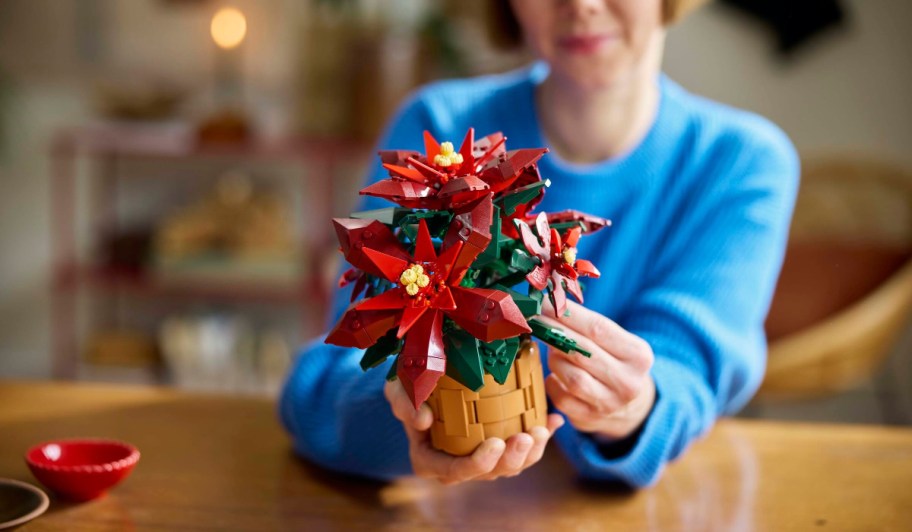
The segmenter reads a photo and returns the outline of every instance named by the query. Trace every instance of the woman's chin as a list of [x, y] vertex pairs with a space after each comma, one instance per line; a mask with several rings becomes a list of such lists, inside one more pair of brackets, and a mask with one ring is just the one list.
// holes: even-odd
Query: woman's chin
[[571, 61], [558, 66], [552, 64], [553, 71], [563, 82], [581, 91], [587, 92], [608, 89], [614, 87], [626, 77], [624, 71], [613, 62], [595, 61]]

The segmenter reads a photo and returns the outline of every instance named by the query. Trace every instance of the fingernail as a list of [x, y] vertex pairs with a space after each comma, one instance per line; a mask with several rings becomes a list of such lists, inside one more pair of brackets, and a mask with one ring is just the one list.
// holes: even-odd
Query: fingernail
[[490, 440], [486, 453], [489, 454], [496, 454], [502, 451], [501, 446], [496, 440]]

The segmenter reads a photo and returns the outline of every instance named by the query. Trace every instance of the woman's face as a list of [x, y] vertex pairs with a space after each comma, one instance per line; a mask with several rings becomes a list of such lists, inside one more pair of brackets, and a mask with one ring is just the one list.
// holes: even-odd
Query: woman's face
[[584, 90], [607, 88], [647, 72], [643, 69], [658, 71], [665, 32], [662, 20], [662, 0], [511, 0], [513, 11], [523, 31], [526, 42], [537, 56], [550, 64], [552, 73], [562, 81], [571, 83]]

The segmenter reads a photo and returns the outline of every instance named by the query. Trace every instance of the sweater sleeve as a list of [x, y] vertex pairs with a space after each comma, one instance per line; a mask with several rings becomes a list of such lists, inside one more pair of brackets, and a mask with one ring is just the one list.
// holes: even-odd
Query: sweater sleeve
[[[301, 350], [284, 385], [279, 401], [279, 413], [282, 423], [293, 439], [296, 453], [325, 467], [349, 474], [385, 479], [411, 473], [407, 440], [401, 423], [395, 419], [383, 394], [384, 377], [391, 364], [391, 360], [366, 372], [362, 370], [359, 363], [364, 351], [325, 344], [322, 336]], [[429, 128], [428, 113], [419, 96], [414, 96], [405, 103], [391, 122], [380, 143], [381, 148], [423, 149], [415, 144], [417, 133]], [[331, 316], [337, 320], [348, 305], [351, 290], [337, 290], [334, 295]], [[357, 210], [381, 208], [392, 205], [376, 198], [363, 198]], [[375, 182], [385, 177], [382, 167], [376, 162], [370, 172], [368, 182]]]
[[633, 486], [652, 485], [659, 477], [666, 463], [680, 455], [690, 443], [710, 429], [717, 416], [736, 412], [750, 399], [762, 380], [766, 359], [766, 342], [763, 325], [782, 263], [798, 183], [799, 165], [793, 146], [781, 131], [765, 122], [741, 147], [740, 163], [726, 176], [698, 191], [685, 216], [681, 216], [665, 241], [637, 298], [617, 319], [622, 326], [649, 342], [656, 356], [652, 372], [658, 393], [654, 407], [624, 456], [605, 455], [594, 438], [567, 425], [557, 433], [557, 441], [582, 476], [594, 479], [620, 481]]

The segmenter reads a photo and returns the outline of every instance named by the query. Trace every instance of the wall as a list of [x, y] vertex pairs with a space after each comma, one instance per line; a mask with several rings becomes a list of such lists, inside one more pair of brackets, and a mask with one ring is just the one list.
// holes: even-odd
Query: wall
[[[853, 15], [850, 29], [824, 36], [786, 63], [773, 56], [773, 40], [751, 21], [722, 6], [712, 6], [697, 13], [670, 34], [666, 59], [668, 74], [693, 91], [767, 115], [789, 133], [802, 153], [842, 150], [863, 151], [912, 165], [912, 100], [909, 96], [912, 85], [912, 34], [906, 26], [912, 18], [912, 3], [901, 0], [858, 0], [846, 2]], [[70, 62], [86, 56], [91, 68], [93, 42], [83, 43], [85, 50], [72, 51], [72, 3], [55, 0], [5, 0], [0, 3], [0, 65], [6, 73], [21, 74], [0, 118], [7, 137], [0, 163], [0, 376], [46, 376], [50, 367], [48, 280], [50, 255], [48, 138], [61, 125], [78, 122], [89, 116], [87, 80], [73, 78]], [[179, 75], [197, 81], [209, 63], [205, 53], [185, 55], [178, 43], [191, 44], [205, 37], [207, 14], [180, 17], [161, 7], [160, 1], [82, 0], [100, 7], [113, 31], [103, 36], [111, 51], [102, 64], [162, 67], [158, 48], [168, 49], [164, 65]], [[249, 68], [279, 94], [288, 77], [282, 66], [295, 54], [294, 28], [282, 14], [301, 5], [293, 0], [274, 0], [270, 2], [244, 2], [271, 32], [251, 35], [250, 45], [269, 58]], [[34, 46], [33, 35], [43, 35], [42, 47]]]
[[725, 5], [712, 5], [694, 14], [669, 34], [665, 65], [670, 76], [694, 92], [763, 114], [781, 126], [791, 137], [803, 155], [844, 151], [864, 153], [912, 166], [912, 65], [908, 55], [912, 49], [912, 33], [907, 29], [912, 17], [912, 3], [904, 0], [856, 0], [842, 2], [849, 13], [849, 26], [819, 36], [786, 60], [774, 54], [774, 39], [752, 19]]

